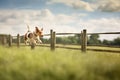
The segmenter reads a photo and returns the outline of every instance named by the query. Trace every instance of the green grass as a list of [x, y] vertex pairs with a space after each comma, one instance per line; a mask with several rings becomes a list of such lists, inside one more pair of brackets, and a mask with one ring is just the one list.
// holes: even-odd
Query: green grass
[[77, 50], [58, 49], [56, 49], [53, 53], [49, 48], [37, 47], [36, 46], [35, 50], [31, 50], [30, 47], [22, 47], [18, 48], [14, 47], [9, 48], [3, 47], [0, 46], [0, 80], [120, 80], [120, 54], [116, 53], [117, 54], [102, 52], [95, 52], [89, 51], [86, 53], [81, 53], [81, 51]]

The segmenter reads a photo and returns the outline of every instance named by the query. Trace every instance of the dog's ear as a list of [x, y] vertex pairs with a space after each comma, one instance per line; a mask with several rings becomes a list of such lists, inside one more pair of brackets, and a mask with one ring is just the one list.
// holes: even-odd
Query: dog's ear
[[28, 32], [30, 32], [30, 28], [28, 24], [27, 23]]
[[43, 28], [41, 28], [41, 31], [43, 31]]

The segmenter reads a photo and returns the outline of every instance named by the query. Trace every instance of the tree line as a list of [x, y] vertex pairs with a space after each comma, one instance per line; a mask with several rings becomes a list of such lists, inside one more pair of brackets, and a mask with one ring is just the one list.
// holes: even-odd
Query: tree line
[[[99, 34], [93, 34], [89, 36], [87, 36], [87, 44], [90, 45], [107, 45], [111, 46], [115, 45], [116, 46], [120, 46], [120, 37], [118, 37], [112, 40], [108, 40], [106, 39], [102, 40], [98, 39], [100, 38]], [[61, 44], [78, 44], [76, 45], [81, 44], [81, 39], [80, 34], [76, 34], [78, 35], [71, 36], [57, 37], [56, 38], [56, 43]], [[50, 39], [46, 39], [42, 38], [43, 43], [49, 43], [50, 41]]]
[[88, 44], [90, 44], [95, 45], [93, 44], [100, 45], [108, 45], [113, 46], [111, 45], [120, 46], [120, 37], [118, 37], [112, 40], [106, 40], [108, 39], [101, 40], [99, 39], [99, 35], [97, 34], [94, 34], [90, 35], [90, 36], [88, 40]]

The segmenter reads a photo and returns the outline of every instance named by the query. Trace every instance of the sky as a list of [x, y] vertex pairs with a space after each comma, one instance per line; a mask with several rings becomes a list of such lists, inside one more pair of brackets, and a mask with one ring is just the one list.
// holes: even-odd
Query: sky
[[[43, 33], [46, 34], [50, 33], [50, 29], [52, 29], [58, 33], [72, 32], [79, 33], [82, 31], [80, 30], [87, 29], [88, 34], [89, 33], [94, 33], [99, 32], [97, 33], [104, 32], [120, 32], [120, 0], [0, 0], [0, 34], [6, 34], [17, 35], [18, 33], [22, 35], [24, 35], [27, 31], [27, 25], [29, 25], [31, 31], [34, 31], [36, 25], [37, 26], [40, 28], [43, 28]], [[116, 37], [120, 36], [120, 35], [100, 35], [100, 38], [103, 39], [112, 39]]]

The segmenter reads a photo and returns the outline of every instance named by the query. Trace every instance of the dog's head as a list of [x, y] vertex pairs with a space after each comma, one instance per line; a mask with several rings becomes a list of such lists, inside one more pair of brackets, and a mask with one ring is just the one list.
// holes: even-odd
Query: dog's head
[[39, 29], [38, 27], [35, 27], [35, 34], [40, 37], [43, 37], [43, 28]]

